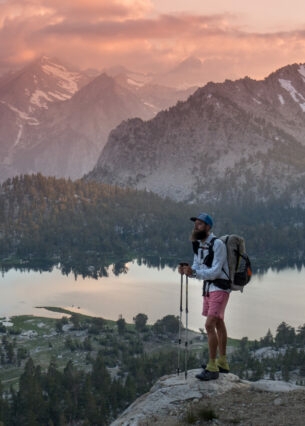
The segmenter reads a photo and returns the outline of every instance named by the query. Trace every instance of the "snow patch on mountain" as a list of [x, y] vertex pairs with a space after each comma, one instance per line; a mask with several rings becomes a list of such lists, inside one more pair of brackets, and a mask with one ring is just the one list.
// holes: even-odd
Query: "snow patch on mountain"
[[23, 126], [21, 123], [19, 126], [19, 130], [17, 136], [17, 137], [13, 145], [13, 148], [15, 148], [19, 143], [20, 142], [23, 130]]
[[1, 103], [5, 105], [10, 109], [17, 114], [20, 119], [27, 121], [29, 125], [35, 125], [35, 126], [39, 124], [38, 120], [35, 117], [31, 116], [15, 107], [12, 105], [4, 101], [0, 100]]
[[303, 64], [299, 67], [298, 71], [305, 79], [305, 65]]
[[278, 94], [278, 97], [281, 104], [284, 105], [285, 103], [285, 101], [282, 95], [280, 94]]
[[[30, 104], [35, 106], [36, 107], [47, 109], [48, 107], [48, 102], [51, 102], [52, 100], [47, 94], [41, 90], [36, 90], [32, 95], [30, 99]], [[29, 108], [30, 112], [33, 112], [33, 108], [30, 106]]]
[[279, 79], [279, 82], [282, 87], [287, 91], [288, 91], [294, 101], [300, 105], [301, 109], [305, 112], [305, 99], [302, 94], [297, 91], [292, 84], [293, 83], [289, 80], [283, 79]]
[[29, 111], [32, 112], [38, 107], [39, 108], [48, 109], [50, 103], [52, 103], [55, 101], [64, 101], [71, 98], [71, 97], [69, 93], [58, 92], [52, 92], [50, 91], [46, 93], [46, 92], [37, 89], [31, 96], [30, 100], [30, 104]]
[[42, 65], [42, 69], [46, 74], [59, 79], [58, 85], [64, 89], [68, 91], [71, 95], [77, 92], [79, 88], [78, 87], [77, 81], [80, 78], [79, 73], [71, 72], [64, 67], [58, 64], [51, 62], [45, 63], [47, 64]]
[[157, 112], [158, 110], [158, 108], [154, 105], [148, 102], [144, 102], [144, 105], [148, 106], [148, 107]]
[[144, 85], [144, 83], [138, 81], [132, 80], [134, 79], [127, 78], [128, 85], [129, 84], [133, 86], [139, 87], [143, 87]]

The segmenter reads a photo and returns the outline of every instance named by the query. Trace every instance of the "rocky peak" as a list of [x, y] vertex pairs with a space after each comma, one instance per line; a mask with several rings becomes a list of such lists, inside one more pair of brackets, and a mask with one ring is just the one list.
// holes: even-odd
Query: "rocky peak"
[[186, 89], [195, 86], [200, 87], [207, 81], [206, 64], [196, 57], [192, 56], [188, 57], [178, 64], [169, 70], [161, 74], [155, 76], [152, 80], [153, 83], [182, 89]]
[[44, 56], [32, 62], [19, 71], [12, 74], [10, 78], [6, 78], [4, 82], [0, 87], [0, 96], [1, 102], [5, 102], [9, 107], [16, 109], [21, 113], [33, 115], [42, 109], [47, 109], [52, 103], [69, 99], [85, 84], [90, 80], [87, 76], [73, 69], [68, 67], [56, 59]]
[[[158, 380], [148, 393], [140, 397], [122, 413], [120, 417], [113, 422], [111, 426], [169, 425], [186, 424], [181, 422], [191, 410], [196, 411], [196, 407], [201, 404], [212, 409], [217, 417], [217, 424], [226, 424], [233, 423], [234, 415], [240, 424], [269, 425], [271, 413], [276, 426], [276, 415], [286, 419], [286, 424], [303, 424], [298, 422], [302, 420], [302, 406], [305, 394], [305, 388], [285, 382], [266, 380], [251, 382], [240, 380], [235, 374], [220, 374], [219, 379], [207, 382], [198, 381], [195, 377], [199, 370], [189, 370], [186, 380], [184, 374], [165, 376]], [[286, 398], [294, 400], [294, 406], [291, 413]]]

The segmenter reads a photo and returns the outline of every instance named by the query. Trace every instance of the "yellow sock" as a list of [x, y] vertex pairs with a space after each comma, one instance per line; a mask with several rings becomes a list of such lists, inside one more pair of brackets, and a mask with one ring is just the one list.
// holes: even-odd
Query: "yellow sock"
[[211, 372], [218, 372], [219, 370], [219, 369], [216, 363], [216, 359], [212, 359], [210, 358], [208, 363], [206, 367], [207, 370]]
[[229, 369], [229, 365], [227, 361], [226, 355], [220, 355], [217, 360], [217, 365], [223, 368], [224, 369], [230, 370]]

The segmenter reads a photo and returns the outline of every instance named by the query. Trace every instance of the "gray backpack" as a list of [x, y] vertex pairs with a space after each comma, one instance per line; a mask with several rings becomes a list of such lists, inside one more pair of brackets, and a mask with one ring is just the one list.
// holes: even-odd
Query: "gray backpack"
[[[226, 246], [229, 271], [229, 276], [223, 269], [223, 271], [227, 276], [228, 280], [217, 279], [213, 281], [215, 285], [223, 289], [238, 290], [242, 292], [244, 288], [251, 280], [252, 274], [251, 262], [246, 252], [244, 239], [237, 235], [232, 234], [218, 237], [218, 239], [222, 240]], [[210, 241], [209, 248], [209, 252], [203, 262], [210, 268], [214, 257], [214, 252], [213, 248], [214, 242], [217, 238], [216, 237]], [[198, 254], [199, 245], [199, 241], [193, 241], [193, 247], [194, 253]]]
[[245, 243], [244, 238], [234, 234], [218, 237], [225, 243], [227, 250], [227, 255], [229, 270], [229, 274], [228, 278], [230, 281], [230, 286], [231, 290], [238, 290], [243, 291], [245, 285], [246, 285], [251, 281], [252, 273], [251, 262], [246, 252]]

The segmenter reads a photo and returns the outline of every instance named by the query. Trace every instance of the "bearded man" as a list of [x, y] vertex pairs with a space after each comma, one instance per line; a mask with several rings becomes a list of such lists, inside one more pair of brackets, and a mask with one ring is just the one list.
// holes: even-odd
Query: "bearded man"
[[206, 316], [205, 328], [207, 333], [209, 352], [209, 359], [207, 363], [202, 365], [203, 369], [201, 373], [196, 375], [197, 379], [206, 381], [219, 378], [219, 372], [225, 373], [229, 373], [229, 367], [226, 356], [227, 336], [227, 332], [224, 320], [224, 315], [230, 292], [228, 279], [229, 273], [226, 248], [225, 244], [211, 232], [213, 225], [213, 220], [209, 214], [201, 212], [198, 216], [190, 218], [194, 223], [194, 228], [192, 234], [192, 240], [194, 248], [194, 258], [192, 266], [188, 265], [179, 266], [178, 272], [192, 278], [196, 278], [200, 280], [204, 280], [203, 291], [203, 308], [202, 315]]

